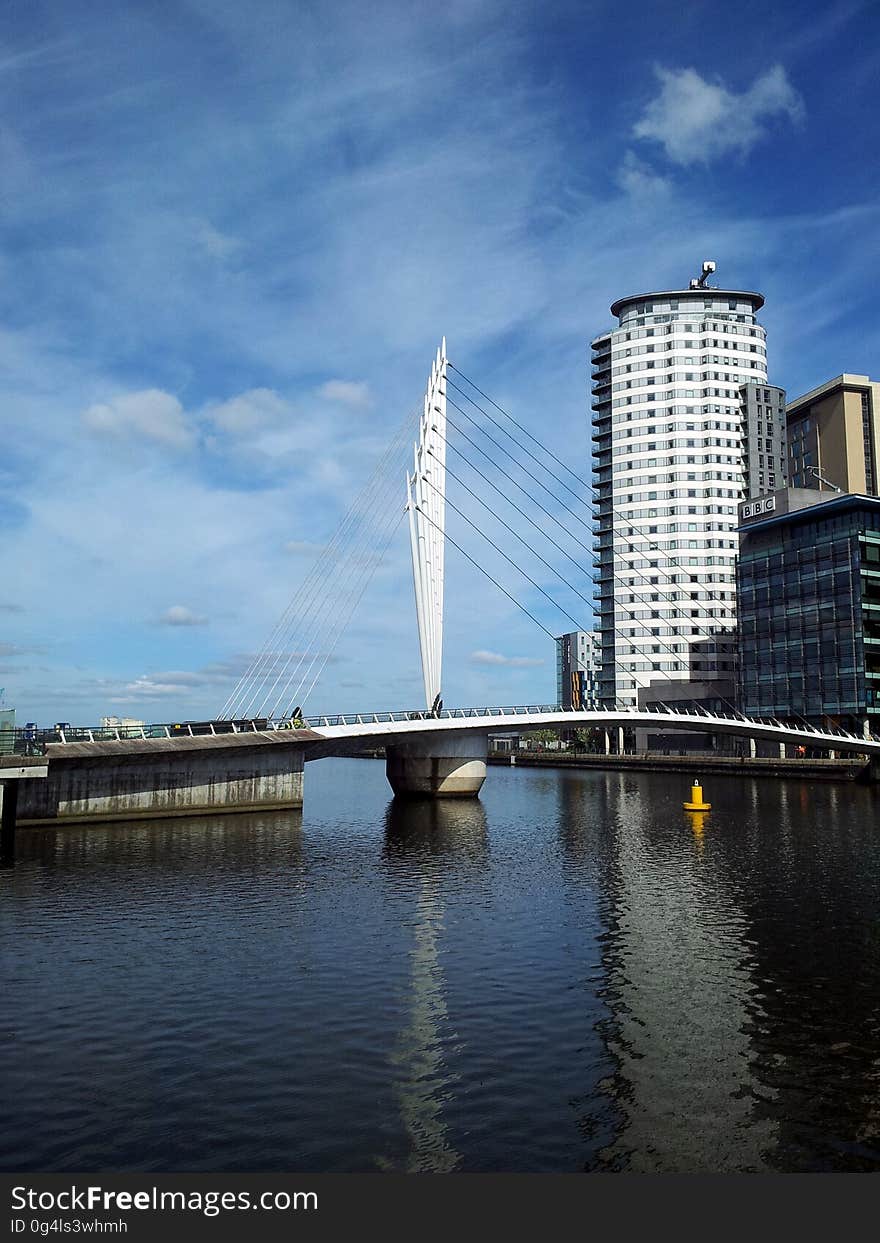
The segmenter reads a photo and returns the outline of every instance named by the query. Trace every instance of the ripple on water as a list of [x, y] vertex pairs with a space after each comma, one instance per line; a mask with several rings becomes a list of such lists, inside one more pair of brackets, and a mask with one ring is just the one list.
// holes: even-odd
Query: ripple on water
[[479, 802], [399, 803], [389, 800], [381, 763], [324, 760], [309, 768], [305, 811], [22, 833], [18, 865], [0, 873], [0, 941], [7, 1003], [3, 1020], [5, 1092], [0, 1167], [9, 1170], [863, 1170], [880, 1167], [876, 1097], [880, 980], [876, 939], [880, 901], [876, 792], [862, 787], [715, 778], [712, 815], [699, 827], [681, 813], [683, 775], [495, 769]]

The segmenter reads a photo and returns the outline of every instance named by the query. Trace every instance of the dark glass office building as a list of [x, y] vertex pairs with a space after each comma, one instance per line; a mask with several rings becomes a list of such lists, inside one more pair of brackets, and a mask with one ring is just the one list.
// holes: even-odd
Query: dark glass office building
[[737, 570], [737, 602], [739, 622], [739, 686], [742, 710], [751, 715], [805, 720], [817, 725], [835, 723], [860, 731], [868, 721], [875, 731], [880, 720], [880, 499], [847, 493], [797, 509], [797, 490], [740, 506], [740, 552]]

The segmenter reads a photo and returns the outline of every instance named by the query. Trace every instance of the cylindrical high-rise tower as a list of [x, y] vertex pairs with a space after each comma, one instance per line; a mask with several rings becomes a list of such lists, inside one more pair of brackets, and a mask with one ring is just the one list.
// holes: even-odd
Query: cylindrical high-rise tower
[[635, 708], [639, 688], [666, 678], [698, 682], [731, 681], [734, 677], [735, 573], [737, 506], [747, 485], [743, 448], [742, 384], [767, 384], [765, 333], [755, 318], [765, 299], [758, 293], [710, 288], [702, 283], [715, 265], [704, 264], [704, 275], [687, 289], [643, 294], [616, 300], [610, 308], [619, 325], [592, 341], [593, 470], [597, 493], [596, 578], [597, 614], [602, 646], [601, 700]]

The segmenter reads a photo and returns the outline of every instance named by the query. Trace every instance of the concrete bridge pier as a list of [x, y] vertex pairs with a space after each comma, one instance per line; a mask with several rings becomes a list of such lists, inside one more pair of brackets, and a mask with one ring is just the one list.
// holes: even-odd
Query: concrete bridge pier
[[386, 747], [386, 774], [395, 795], [436, 798], [477, 797], [485, 779], [488, 742], [486, 733], [469, 733], [442, 737], [423, 736]]

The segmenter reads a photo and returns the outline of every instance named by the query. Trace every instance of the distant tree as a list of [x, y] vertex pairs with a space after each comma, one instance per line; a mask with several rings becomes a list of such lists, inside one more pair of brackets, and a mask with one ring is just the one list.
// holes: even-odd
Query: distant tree
[[575, 749], [590, 752], [598, 749], [598, 730], [583, 728], [574, 731], [574, 737]]
[[558, 741], [559, 735], [558, 731], [551, 729], [543, 729], [530, 732], [530, 737], [532, 741], [543, 745]]

